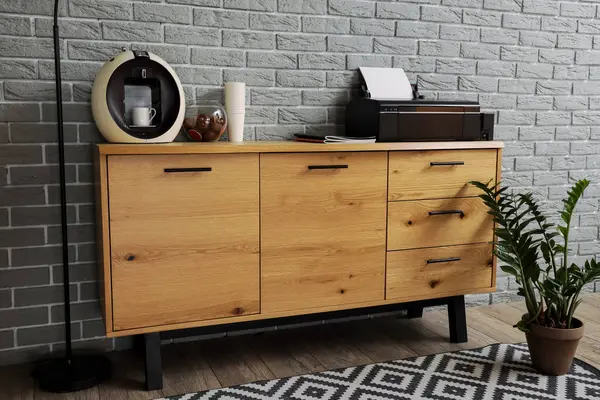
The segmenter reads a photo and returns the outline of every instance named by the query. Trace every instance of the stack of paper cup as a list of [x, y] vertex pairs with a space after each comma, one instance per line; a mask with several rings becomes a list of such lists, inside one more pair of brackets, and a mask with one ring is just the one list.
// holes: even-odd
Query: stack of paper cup
[[228, 136], [230, 142], [242, 142], [243, 138], [245, 113], [245, 82], [225, 82], [225, 103], [228, 120]]

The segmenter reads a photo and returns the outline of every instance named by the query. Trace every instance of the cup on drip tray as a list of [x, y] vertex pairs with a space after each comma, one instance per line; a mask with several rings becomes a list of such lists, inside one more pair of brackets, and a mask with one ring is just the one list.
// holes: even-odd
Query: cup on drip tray
[[228, 122], [228, 136], [230, 142], [242, 142], [243, 138], [245, 113], [245, 82], [225, 82], [225, 106], [229, 121]]

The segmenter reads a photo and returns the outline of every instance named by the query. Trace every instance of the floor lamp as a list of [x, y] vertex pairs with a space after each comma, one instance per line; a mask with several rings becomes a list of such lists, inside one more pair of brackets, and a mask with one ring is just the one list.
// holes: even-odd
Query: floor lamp
[[55, 0], [54, 11], [54, 23], [53, 27], [54, 43], [57, 121], [59, 159], [62, 244], [64, 305], [65, 353], [63, 357], [41, 362], [36, 366], [34, 374], [41, 389], [46, 391], [61, 393], [78, 391], [97, 385], [104, 380], [109, 378], [111, 374], [111, 365], [108, 359], [99, 355], [74, 355], [72, 349], [69, 279], [69, 272], [67, 220], [66, 180], [65, 175], [65, 153], [63, 121], [62, 96], [60, 60], [60, 51], [58, 18], [59, 0]]

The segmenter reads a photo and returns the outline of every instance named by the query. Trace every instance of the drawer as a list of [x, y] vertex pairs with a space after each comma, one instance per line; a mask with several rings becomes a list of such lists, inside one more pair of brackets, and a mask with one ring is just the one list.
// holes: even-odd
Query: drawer
[[114, 330], [129, 329], [259, 313], [259, 175], [257, 154], [224, 155], [157, 155], [109, 156], [108, 165]]
[[390, 152], [389, 159], [389, 192], [388, 197], [389, 201], [478, 196], [480, 191], [467, 183], [470, 181], [488, 182], [496, 179], [497, 163], [497, 149], [485, 149], [483, 150], [451, 150], [429, 151], [400, 151]]
[[441, 246], [487, 242], [493, 241], [493, 221], [491, 215], [487, 214], [488, 208], [479, 197], [470, 198], [462, 198], [427, 200], [394, 202], [388, 203], [388, 250], [397, 250]]
[[472, 293], [479, 290], [484, 291], [494, 288], [493, 275], [492, 244], [478, 244], [472, 245], [455, 246], [388, 252], [387, 257], [387, 276], [386, 299], [420, 299]]
[[342, 153], [262, 154], [261, 162], [261, 313], [281, 312], [357, 303], [384, 299], [386, 218], [387, 156], [386, 152]]

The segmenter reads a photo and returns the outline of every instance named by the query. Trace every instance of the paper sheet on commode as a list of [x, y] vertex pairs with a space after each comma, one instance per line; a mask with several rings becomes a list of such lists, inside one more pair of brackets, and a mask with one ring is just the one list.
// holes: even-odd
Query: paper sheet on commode
[[412, 88], [410, 82], [403, 69], [399, 68], [387, 68], [359, 67], [360, 71], [364, 79], [372, 99], [383, 100], [413, 100], [413, 95]]

